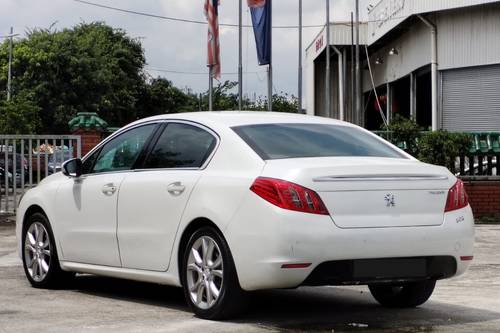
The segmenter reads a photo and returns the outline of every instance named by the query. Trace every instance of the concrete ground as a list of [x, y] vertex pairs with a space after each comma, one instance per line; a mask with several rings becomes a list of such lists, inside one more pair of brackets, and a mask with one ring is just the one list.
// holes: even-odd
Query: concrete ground
[[325, 287], [261, 292], [251, 295], [251, 307], [237, 319], [227, 322], [213, 322], [201, 320], [193, 316], [187, 307], [181, 290], [177, 288], [90, 276], [79, 276], [69, 290], [39, 290], [31, 288], [25, 277], [15, 251], [14, 223], [0, 222], [0, 332], [209, 332], [294, 332], [311, 331], [334, 332], [500, 332], [500, 226], [478, 226], [477, 231], [477, 248], [473, 266], [465, 276], [456, 279], [439, 282], [435, 293], [429, 302], [418, 309], [392, 310], [379, 307], [365, 287]]

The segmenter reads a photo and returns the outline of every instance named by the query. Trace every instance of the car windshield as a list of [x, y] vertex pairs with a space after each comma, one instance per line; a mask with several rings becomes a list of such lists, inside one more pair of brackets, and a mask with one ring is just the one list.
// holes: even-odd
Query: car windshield
[[262, 159], [266, 160], [313, 157], [344, 157], [348, 156], [363, 157], [405, 158], [405, 156], [389, 145], [375, 138], [361, 129], [345, 126], [321, 124], [262, 124], [234, 127], [233, 129]]

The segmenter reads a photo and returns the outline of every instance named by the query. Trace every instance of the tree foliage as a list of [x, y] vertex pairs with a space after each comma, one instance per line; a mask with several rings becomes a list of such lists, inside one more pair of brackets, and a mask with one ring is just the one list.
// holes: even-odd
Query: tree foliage
[[442, 130], [431, 132], [422, 132], [416, 121], [399, 116], [395, 118], [388, 127], [389, 133], [389, 141], [396, 145], [400, 145], [404, 142], [406, 152], [418, 158], [422, 161], [431, 164], [445, 166], [451, 170], [455, 170], [455, 162], [457, 157], [466, 154], [469, 150], [472, 144], [472, 136], [465, 133], [455, 133]]
[[[139, 42], [128, 37], [124, 31], [112, 28], [102, 23], [81, 24], [61, 31], [52, 31], [48, 29], [37, 29], [29, 31], [26, 38], [16, 43], [14, 50], [13, 73], [13, 94], [30, 94], [33, 100], [41, 109], [40, 116], [43, 132], [67, 132], [67, 123], [79, 112], [96, 112], [109, 123], [123, 124], [136, 118], [135, 110], [144, 79], [142, 70], [145, 63], [143, 51]], [[0, 66], [1, 70], [0, 85], [6, 85], [7, 43], [4, 43], [0, 49]]]
[[472, 136], [465, 133], [453, 133], [442, 130], [433, 132], [429, 132], [422, 136], [419, 142], [420, 155], [419, 156], [422, 161], [427, 163], [445, 166], [446, 167], [451, 170], [455, 170], [455, 161], [457, 157], [465, 154], [471, 146], [472, 142]]
[[9, 134], [32, 134], [37, 132], [40, 126], [40, 120], [39, 115], [40, 109], [37, 105], [27, 98], [23, 96], [18, 96], [8, 102], [4, 100], [0, 101], [0, 133]]
[[197, 110], [198, 106], [198, 102], [196, 96], [191, 94], [186, 93], [173, 85], [172, 82], [164, 78], [155, 78], [144, 84], [138, 107], [137, 117], [140, 118], [162, 114], [185, 112], [189, 112]]
[[[144, 73], [145, 60], [144, 51], [139, 41], [128, 36], [125, 31], [113, 28], [101, 22], [79, 24], [71, 28], [61, 30], [47, 29], [34, 29], [27, 32], [27, 37], [15, 42], [13, 62], [13, 96], [20, 96], [11, 103], [2, 107], [21, 110], [21, 104], [27, 108], [15, 117], [9, 113], [17, 122], [27, 123], [25, 131], [56, 134], [69, 132], [68, 123], [79, 112], [95, 112], [111, 126], [119, 127], [137, 119], [158, 114], [195, 111], [208, 109], [208, 92], [200, 95], [177, 88], [169, 80], [162, 78], [152, 78]], [[234, 92], [237, 86], [236, 82], [226, 81], [218, 84], [214, 89], [214, 110], [238, 110], [238, 95]], [[273, 95], [274, 109], [281, 112], [296, 112], [297, 102], [293, 96], [281, 95]], [[8, 50], [8, 43], [4, 42], [0, 47], [0, 90], [5, 91], [7, 82]], [[246, 99], [244, 103], [246, 109], [263, 110], [267, 109], [265, 100], [261, 99], [253, 103]], [[4, 117], [2, 121], [6, 124], [14, 122]], [[5, 99], [4, 93], [0, 93], [0, 99]], [[6, 126], [2, 131], [13, 130]]]
[[419, 148], [418, 144], [421, 134], [422, 129], [414, 120], [403, 117], [397, 114], [394, 119], [390, 123], [387, 128], [391, 133], [390, 140], [392, 143], [397, 145], [404, 142], [406, 146], [405, 149], [410, 155], [414, 156], [418, 156], [419, 152]]

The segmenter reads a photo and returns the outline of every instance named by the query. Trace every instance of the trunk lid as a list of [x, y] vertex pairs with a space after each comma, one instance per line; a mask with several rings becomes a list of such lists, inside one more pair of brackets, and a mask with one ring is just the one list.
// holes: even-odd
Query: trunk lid
[[293, 182], [316, 191], [322, 199], [328, 209], [335, 224], [341, 228], [376, 228], [442, 225], [444, 218], [444, 211], [448, 191], [457, 179], [445, 168], [425, 164], [415, 160], [366, 157], [329, 157], [327, 158], [312, 158], [277, 160], [268, 161], [262, 175], [264, 177], [278, 178]]

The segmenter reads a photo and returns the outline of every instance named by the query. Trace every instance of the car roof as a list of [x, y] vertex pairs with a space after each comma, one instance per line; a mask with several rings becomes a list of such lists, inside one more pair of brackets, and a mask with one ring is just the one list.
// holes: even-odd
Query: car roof
[[182, 120], [191, 121], [203, 124], [230, 127], [250, 125], [280, 123], [309, 123], [332, 124], [348, 126], [352, 126], [352, 124], [337, 120], [328, 118], [305, 115], [300, 114], [257, 111], [217, 111], [215, 112], [198, 112], [171, 114], [157, 116], [140, 120], [133, 124], [157, 120]]

